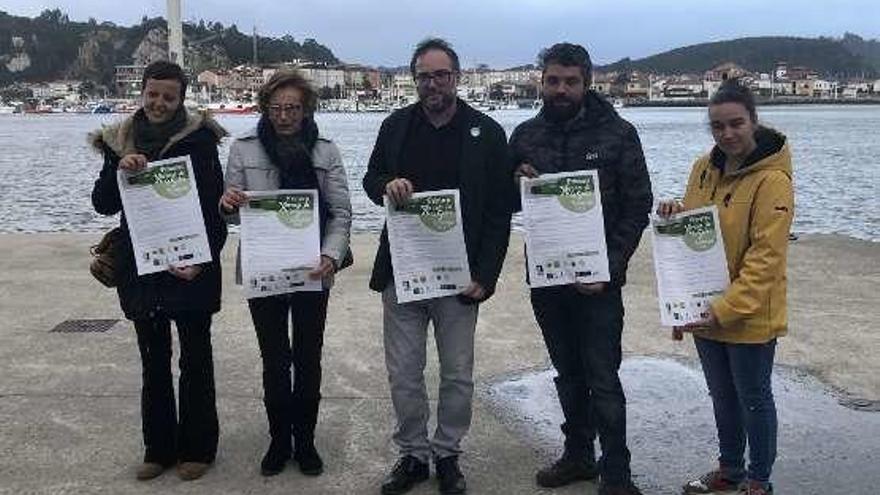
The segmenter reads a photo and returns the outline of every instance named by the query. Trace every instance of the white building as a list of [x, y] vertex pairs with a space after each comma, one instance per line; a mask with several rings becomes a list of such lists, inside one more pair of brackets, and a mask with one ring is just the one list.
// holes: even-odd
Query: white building
[[30, 87], [33, 97], [40, 100], [48, 100], [63, 99], [73, 101], [79, 100], [79, 88], [82, 81], [64, 80], [46, 83], [36, 84]]
[[835, 81], [828, 81], [821, 79], [813, 80], [813, 96], [819, 98], [832, 98], [836, 96], [838, 88], [838, 83]]
[[399, 73], [393, 75], [390, 93], [385, 97], [399, 104], [407, 104], [417, 100], [417, 96], [415, 83], [409, 72]]
[[318, 67], [305, 67], [297, 69], [308, 79], [309, 79], [316, 89], [320, 90], [336, 90], [343, 91], [346, 86], [345, 74], [343, 70], [337, 69]]
[[670, 80], [669, 79], [663, 89], [663, 96], [667, 98], [696, 98], [702, 96], [704, 89], [702, 77], [684, 75]]

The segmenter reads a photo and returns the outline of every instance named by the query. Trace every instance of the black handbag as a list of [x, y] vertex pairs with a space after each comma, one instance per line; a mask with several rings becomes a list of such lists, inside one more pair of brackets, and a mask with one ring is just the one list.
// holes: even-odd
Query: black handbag
[[336, 271], [338, 272], [353, 265], [354, 261], [353, 254], [351, 248], [349, 247], [346, 252], [337, 270]]
[[118, 246], [122, 240], [122, 232], [120, 228], [116, 227], [107, 232], [97, 244], [91, 246], [90, 251], [92, 258], [89, 268], [93, 277], [106, 287], [111, 288], [116, 286], [118, 282], [116, 272], [115, 258]]

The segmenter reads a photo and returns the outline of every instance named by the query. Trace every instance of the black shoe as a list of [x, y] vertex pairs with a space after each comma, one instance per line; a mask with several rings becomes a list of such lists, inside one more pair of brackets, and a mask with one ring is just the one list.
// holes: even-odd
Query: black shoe
[[539, 486], [549, 488], [561, 487], [575, 482], [595, 479], [599, 473], [595, 461], [589, 457], [585, 457], [563, 454], [564, 455], [552, 464], [540, 470], [536, 474], [536, 482]]
[[603, 481], [599, 486], [598, 495], [643, 495], [639, 488], [631, 481], [620, 484], [610, 484]]
[[271, 445], [261, 461], [261, 474], [264, 476], [273, 476], [279, 474], [285, 469], [287, 461], [290, 459], [290, 450], [273, 448]]
[[317, 476], [323, 473], [324, 464], [313, 444], [302, 446], [298, 445], [294, 454], [293, 459], [298, 463], [300, 471], [305, 475], [312, 476]]
[[424, 481], [429, 478], [429, 465], [414, 457], [408, 455], [399, 459], [391, 471], [383, 481], [381, 488], [382, 495], [399, 495], [407, 492], [416, 484]]
[[458, 456], [450, 456], [435, 460], [436, 473], [439, 481], [439, 489], [441, 494], [448, 495], [464, 494], [466, 491], [466, 480], [458, 465]]

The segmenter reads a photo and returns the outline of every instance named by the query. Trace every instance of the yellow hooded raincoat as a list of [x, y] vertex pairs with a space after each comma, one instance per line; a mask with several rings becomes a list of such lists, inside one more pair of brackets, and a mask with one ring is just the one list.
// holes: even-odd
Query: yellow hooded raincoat
[[787, 333], [786, 276], [788, 238], [794, 212], [791, 155], [785, 136], [766, 128], [760, 128], [756, 133], [757, 148], [740, 169], [727, 175], [723, 174], [724, 154], [717, 148], [694, 163], [683, 202], [686, 210], [715, 204], [718, 208], [731, 284], [724, 293], [711, 303], [712, 310], [722, 329], [695, 333], [700, 337], [730, 343], [764, 343]]

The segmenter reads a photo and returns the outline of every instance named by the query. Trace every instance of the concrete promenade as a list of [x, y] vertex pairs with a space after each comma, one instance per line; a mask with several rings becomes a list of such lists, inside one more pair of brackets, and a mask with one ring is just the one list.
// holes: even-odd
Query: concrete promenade
[[[232, 282], [236, 238], [231, 236], [224, 253], [224, 308], [214, 319], [213, 340], [221, 434], [217, 463], [202, 480], [183, 483], [171, 472], [149, 483], [134, 481], [134, 469], [142, 455], [139, 412], [140, 366], [133, 329], [125, 319], [105, 333], [49, 333], [57, 324], [70, 319], [122, 318], [114, 291], [103, 288], [88, 275], [88, 247], [100, 234], [0, 234], [0, 426], [0, 494], [158, 493], [373, 494], [397, 455], [390, 439], [393, 419], [383, 358], [380, 297], [366, 288], [378, 235], [360, 233], [353, 238], [355, 266], [342, 273], [332, 293], [325, 342], [323, 396], [316, 443], [328, 466], [323, 477], [305, 478], [292, 466], [276, 478], [261, 478], [258, 465], [267, 443], [257, 344], [244, 299]], [[880, 397], [880, 298], [880, 244], [832, 236], [803, 236], [791, 245], [789, 269], [790, 333], [778, 346], [777, 364], [811, 373], [840, 399], [867, 399], [858, 403], [868, 410]], [[585, 483], [552, 491], [540, 491], [533, 482], [534, 470], [552, 458], [556, 452], [530, 442], [494, 411], [485, 394], [491, 385], [526, 370], [546, 368], [548, 359], [532, 315], [523, 275], [522, 240], [514, 236], [497, 295], [482, 307], [477, 331], [475, 416], [462, 464], [472, 494], [595, 493], [595, 484]], [[691, 341], [671, 342], [668, 331], [659, 327], [650, 249], [646, 238], [631, 264], [626, 296], [625, 356], [674, 357], [692, 364], [695, 355]], [[430, 396], [437, 397], [437, 355], [430, 345], [427, 375]], [[860, 491], [837, 492], [833, 486], [847, 486], [847, 476], [812, 483], [830, 489], [820, 493], [864, 493]], [[411, 493], [437, 494], [433, 479]], [[691, 468], [697, 474], [715, 462], [710, 458]], [[663, 470], [667, 460], [648, 463], [647, 470]], [[655, 493], [675, 493], [668, 486]]]

